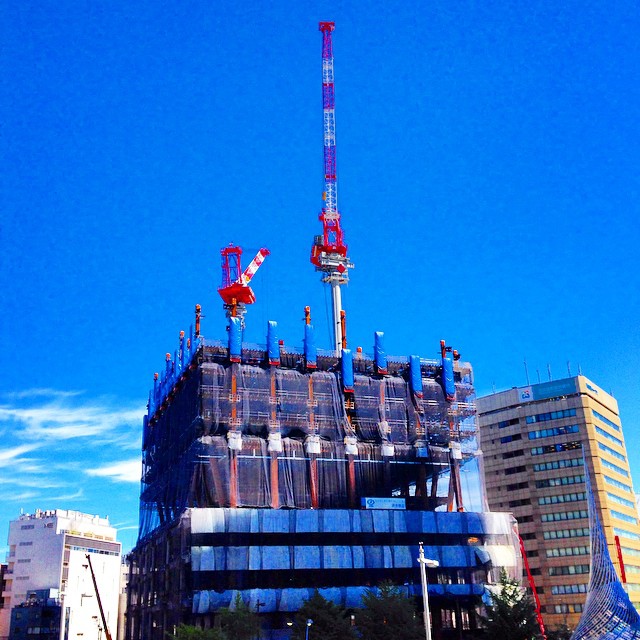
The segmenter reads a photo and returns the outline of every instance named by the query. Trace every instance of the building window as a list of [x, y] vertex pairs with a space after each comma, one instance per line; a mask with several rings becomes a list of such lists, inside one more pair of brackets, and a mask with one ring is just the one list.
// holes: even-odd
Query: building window
[[608, 440], [614, 443], [623, 448], [624, 446], [623, 441], [618, 438], [610, 434], [600, 427], [596, 426], [596, 432], [601, 435]]
[[589, 564], [581, 564], [579, 565], [569, 565], [553, 567], [549, 567], [549, 575], [552, 576], [570, 575], [583, 574], [589, 574]]
[[553, 444], [536, 447], [531, 449], [531, 454], [532, 456], [558, 452], [569, 451], [581, 448], [581, 444], [580, 441], [572, 441], [570, 442]]
[[[537, 539], [536, 534], [537, 533], [524, 533], [520, 536], [522, 540], [533, 540]], [[531, 553], [527, 554], [531, 556]]]
[[545, 488], [557, 486], [570, 485], [575, 484], [579, 484], [583, 483], [585, 479], [584, 475], [577, 475], [575, 476], [569, 476], [552, 478], [544, 480], [538, 481], [537, 480], [535, 484], [536, 488]]
[[587, 510], [575, 510], [571, 511], [565, 511], [558, 513], [550, 513], [541, 515], [541, 522], [548, 522], [568, 520], [588, 518], [588, 514]]
[[505, 444], [514, 441], [518, 441], [522, 439], [522, 438], [521, 434], [512, 434], [514, 435], [505, 436], [500, 439], [500, 443]]
[[533, 522], [533, 516], [531, 515], [526, 515], [524, 516], [518, 516], [517, 521], [518, 519], [518, 523], [526, 523]]
[[608, 446], [598, 441], [598, 447], [602, 450], [619, 460], [626, 462], [626, 457], [622, 454], [614, 450]]
[[551, 588], [551, 593], [554, 595], [560, 595], [580, 593], [587, 593], [587, 583], [579, 583], [581, 584], [557, 585], [553, 585]]
[[603, 466], [616, 472], [626, 477], [629, 477], [629, 472], [626, 470], [618, 466], [613, 463], [601, 458], [600, 461]]
[[560, 557], [580, 555], [589, 555], [589, 547], [585, 545], [580, 546], [561, 548], [552, 548], [546, 550], [546, 557], [550, 558], [555, 557]]
[[578, 603], [563, 603], [561, 604], [554, 605], [554, 611], [556, 614], [571, 613], [581, 613], [583, 610], [583, 605]]
[[505, 459], [510, 459], [516, 457], [523, 456], [525, 451], [521, 450], [514, 450], [516, 451], [507, 452], [502, 454], [502, 458]]
[[609, 500], [632, 509], [636, 508], [635, 502], [633, 502], [627, 499], [622, 498], [614, 494], [607, 492], [606, 494]]
[[622, 490], [627, 492], [632, 493], [631, 486], [621, 482], [604, 474], [604, 479], [606, 483], [616, 487]]
[[562, 530], [558, 530], [544, 531], [543, 536], [545, 540], [550, 539], [560, 539], [576, 537], [584, 537], [588, 536], [590, 532], [589, 528], [586, 527], [582, 528], [575, 528]]
[[580, 493], [561, 494], [559, 495], [545, 496], [538, 499], [538, 504], [540, 505], [557, 504], [569, 502], [581, 501], [586, 499], [586, 492], [578, 492]]
[[620, 548], [622, 549], [623, 554], [636, 557], [640, 557], [640, 549], [636, 549], [625, 547]]
[[533, 465], [534, 472], [539, 472], [564, 468], [577, 467], [581, 467], [584, 463], [583, 458], [572, 458], [568, 459], [556, 460], [542, 463], [538, 463]]
[[19, 543], [19, 546], [32, 546], [33, 542], [31, 541], [24, 541]]
[[521, 499], [519, 500], [508, 501], [508, 505], [510, 508], [528, 505], [532, 504], [530, 499]]
[[527, 468], [525, 465], [519, 465], [521, 466], [511, 467], [504, 470], [505, 475], [511, 475], [523, 472], [525, 472]]
[[621, 528], [614, 527], [613, 530], [615, 535], [618, 535], [619, 537], [623, 537], [634, 540], [640, 540], [640, 536], [636, 533], [630, 532]]
[[35, 526], [34, 524], [30, 524], [28, 525], [21, 525], [21, 530], [31, 530], [35, 528]]
[[579, 432], [579, 425], [566, 425], [568, 426], [563, 426], [532, 431], [528, 432], [528, 438], [531, 440], [549, 437], [569, 434]]
[[508, 491], [512, 491], [529, 488], [529, 486], [528, 482], [520, 482], [518, 483], [510, 484], [506, 486], [506, 490]]
[[19, 564], [23, 564], [30, 563], [31, 561], [31, 559], [18, 559], [17, 562]]
[[540, 422], [576, 416], [576, 408], [572, 409], [569, 409], [557, 411], [538, 414], [526, 417], [526, 424], [532, 424], [538, 422]]
[[619, 432], [620, 432], [620, 426], [616, 424], [598, 412], [592, 409], [592, 412], [595, 418], [612, 428]]
[[632, 524], [637, 524], [637, 518], [622, 513], [615, 510], [610, 510], [611, 515], [616, 518]]

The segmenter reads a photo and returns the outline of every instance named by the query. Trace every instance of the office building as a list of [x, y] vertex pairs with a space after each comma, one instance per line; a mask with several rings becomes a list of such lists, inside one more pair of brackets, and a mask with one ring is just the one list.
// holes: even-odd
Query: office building
[[574, 377], [516, 388], [476, 399], [488, 501], [491, 510], [512, 512], [517, 520], [541, 603], [544, 619], [548, 629], [564, 624], [575, 628], [584, 606], [589, 578], [590, 559], [588, 510], [585, 483], [585, 465], [591, 476], [591, 486], [611, 556], [629, 597], [636, 607], [640, 604], [640, 530], [627, 454], [616, 399], [582, 375]]
[[117, 623], [121, 546], [116, 540], [116, 530], [109, 525], [108, 519], [69, 510], [58, 509], [49, 511], [36, 510], [34, 514], [23, 514], [10, 523], [8, 541], [8, 567], [3, 595], [5, 607], [0, 611], [0, 637], [5, 638], [9, 636], [12, 609], [29, 602], [31, 594], [50, 589], [57, 590], [62, 612], [61, 636], [71, 640], [95, 636], [103, 629], [96, 591], [93, 584], [87, 555], [90, 556], [109, 629], [114, 637]]

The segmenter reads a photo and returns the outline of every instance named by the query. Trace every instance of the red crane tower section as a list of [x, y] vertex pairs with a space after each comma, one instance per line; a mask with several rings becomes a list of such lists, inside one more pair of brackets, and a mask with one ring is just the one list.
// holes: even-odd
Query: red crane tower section
[[347, 256], [347, 246], [344, 241], [344, 235], [340, 223], [340, 214], [338, 209], [336, 155], [335, 98], [332, 34], [335, 27], [335, 22], [319, 22], [319, 29], [322, 33], [322, 87], [324, 154], [324, 191], [323, 195], [324, 205], [319, 216], [323, 226], [323, 234], [315, 237], [311, 252], [311, 261], [315, 266], [317, 271], [323, 272], [322, 281], [332, 286], [334, 348], [338, 351], [341, 345], [341, 313], [342, 309], [340, 285], [348, 283], [348, 269], [354, 267]]

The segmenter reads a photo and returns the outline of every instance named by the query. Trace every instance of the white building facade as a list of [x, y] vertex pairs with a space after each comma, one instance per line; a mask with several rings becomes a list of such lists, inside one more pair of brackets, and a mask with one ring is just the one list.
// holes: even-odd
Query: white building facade
[[87, 556], [89, 554], [108, 627], [112, 637], [116, 637], [119, 599], [121, 544], [116, 539], [116, 529], [110, 526], [108, 519], [75, 511], [58, 509], [50, 511], [37, 511], [33, 514], [24, 514], [10, 523], [8, 542], [9, 548], [5, 590], [3, 591], [4, 607], [0, 611], [0, 640], [9, 638], [11, 609], [28, 599], [30, 592], [42, 589], [58, 589], [62, 608], [61, 640], [89, 640], [106, 638]]

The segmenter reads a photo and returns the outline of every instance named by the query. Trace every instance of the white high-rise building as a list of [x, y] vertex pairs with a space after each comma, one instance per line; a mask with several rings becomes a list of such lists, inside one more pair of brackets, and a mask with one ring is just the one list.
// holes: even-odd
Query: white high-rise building
[[98, 602], [87, 557], [90, 556], [102, 605], [110, 633], [115, 637], [117, 625], [119, 596], [121, 544], [116, 541], [116, 529], [110, 526], [108, 519], [69, 510], [56, 509], [51, 511], [37, 511], [33, 514], [24, 514], [10, 523], [8, 540], [9, 550], [7, 561], [6, 585], [3, 592], [4, 606], [0, 611], [0, 640], [9, 638], [11, 609], [28, 599], [30, 592], [43, 589], [59, 589], [63, 617], [60, 637], [69, 640], [84, 640], [103, 637], [104, 632]]

